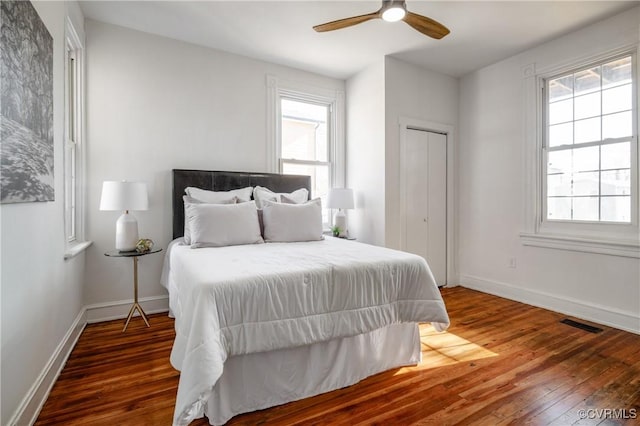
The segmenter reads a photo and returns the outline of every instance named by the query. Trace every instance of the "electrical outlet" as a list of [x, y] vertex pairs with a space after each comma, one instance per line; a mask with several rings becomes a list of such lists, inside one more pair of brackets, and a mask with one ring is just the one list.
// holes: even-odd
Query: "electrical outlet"
[[517, 266], [516, 258], [514, 257], [510, 258], [509, 259], [509, 268], [515, 269]]

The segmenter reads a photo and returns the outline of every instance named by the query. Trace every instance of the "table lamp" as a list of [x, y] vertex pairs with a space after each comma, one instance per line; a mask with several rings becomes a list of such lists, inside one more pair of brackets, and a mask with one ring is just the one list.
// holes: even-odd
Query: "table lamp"
[[118, 219], [116, 223], [116, 231], [115, 248], [122, 252], [135, 250], [136, 245], [139, 239], [137, 221], [135, 217], [128, 210], [148, 210], [148, 204], [147, 187], [145, 182], [111, 181], [105, 181], [103, 184], [100, 206], [100, 210], [107, 211], [125, 211]]
[[332, 188], [329, 192], [327, 202], [327, 207], [333, 209], [338, 209], [334, 216], [333, 223], [334, 226], [339, 228], [339, 237], [345, 237], [348, 235], [347, 220], [344, 209], [354, 209], [354, 199], [353, 190], [348, 188]]

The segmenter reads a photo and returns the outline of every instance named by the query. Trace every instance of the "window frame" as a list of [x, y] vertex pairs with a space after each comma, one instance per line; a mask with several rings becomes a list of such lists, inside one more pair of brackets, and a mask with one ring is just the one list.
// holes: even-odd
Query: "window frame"
[[[638, 104], [640, 68], [638, 61], [639, 45], [635, 43], [544, 69], [537, 70], [535, 63], [522, 67], [524, 84], [525, 118], [524, 181], [524, 228], [520, 235], [522, 243], [526, 246], [533, 246], [627, 257], [640, 258], [640, 184], [639, 175], [640, 159], [638, 145], [638, 126], [640, 115]], [[547, 96], [545, 92], [545, 82], [553, 78], [616, 59], [626, 56], [632, 56], [633, 118], [633, 135], [631, 139], [631, 223], [547, 219], [547, 147]]]
[[76, 213], [77, 209], [77, 139], [78, 128], [77, 121], [77, 69], [76, 50], [67, 45], [66, 56], [66, 71], [65, 110], [66, 114], [65, 125], [65, 149], [64, 162], [65, 168], [64, 172], [65, 182], [65, 235], [67, 240], [67, 244], [73, 245], [77, 240], [78, 235], [77, 217]]
[[[303, 103], [321, 106], [327, 108], [327, 144], [326, 161], [314, 160], [304, 160], [293, 158], [284, 158], [282, 154], [282, 113], [280, 109], [279, 115], [279, 124], [280, 129], [277, 147], [279, 167], [278, 173], [284, 174], [284, 168], [285, 164], [316, 166], [328, 166], [329, 186], [332, 187], [332, 180], [334, 164], [332, 161], [333, 144], [334, 100], [320, 99], [316, 97], [285, 90], [280, 90], [278, 99], [279, 109], [281, 105], [282, 100], [288, 100]], [[318, 194], [312, 194], [314, 197]]]
[[[336, 187], [345, 187], [345, 150], [344, 125], [345, 121], [344, 92], [340, 90], [322, 88], [304, 83], [282, 80], [272, 75], [267, 75], [268, 120], [267, 129], [268, 139], [267, 144], [268, 168], [270, 172], [282, 174], [284, 163], [307, 165], [329, 165], [329, 189]], [[320, 105], [328, 107], [328, 121], [327, 125], [328, 145], [327, 161], [303, 160], [282, 158], [281, 147], [281, 138], [282, 134], [281, 123], [281, 102], [282, 98], [296, 101]], [[331, 214], [328, 214], [329, 222], [323, 225], [328, 229], [333, 219]], [[312, 198], [317, 194], [311, 194]]]
[[84, 192], [86, 172], [85, 167], [85, 151], [84, 147], [85, 133], [84, 121], [85, 117], [85, 96], [84, 76], [85, 68], [84, 45], [70, 18], [67, 16], [65, 28], [65, 57], [64, 80], [65, 105], [64, 114], [64, 153], [63, 157], [64, 165], [64, 217], [65, 259], [72, 258], [88, 247], [92, 243], [85, 240], [85, 204], [86, 196]]
[[[632, 96], [632, 137], [612, 138], [575, 145], [562, 145], [555, 147], [549, 147], [549, 93], [547, 86], [547, 82], [565, 75], [571, 74], [626, 57], [631, 57], [632, 73], [632, 92], [637, 93], [637, 58], [634, 52], [626, 52], [587, 63], [547, 76], [542, 76], [540, 82], [542, 93], [542, 143], [541, 200], [541, 210], [542, 227], [551, 227], [555, 225], [587, 229], [602, 226], [606, 226], [614, 230], [619, 227], [622, 232], [629, 226], [638, 226], [638, 181], [637, 177], [638, 169], [638, 123], [637, 96]], [[631, 185], [630, 192], [630, 222], [600, 221], [586, 220], [548, 219], [548, 194], [547, 175], [548, 157], [550, 152], [597, 146], [599, 147], [629, 141], [631, 147], [630, 160], [630, 181]], [[598, 194], [599, 204], [603, 195]], [[579, 120], [573, 119], [572, 124]], [[600, 117], [606, 115], [601, 112]], [[603, 93], [602, 88], [599, 93]]]

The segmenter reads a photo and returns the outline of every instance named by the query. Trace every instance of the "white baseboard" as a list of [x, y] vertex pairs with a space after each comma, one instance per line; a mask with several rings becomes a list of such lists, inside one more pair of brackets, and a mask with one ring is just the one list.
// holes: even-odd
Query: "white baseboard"
[[[33, 385], [21, 402], [18, 408], [7, 424], [13, 426], [34, 424], [51, 390], [84, 329], [87, 324], [117, 319], [126, 318], [133, 301], [128, 299], [114, 302], [90, 305], [83, 307]], [[168, 296], [157, 296], [139, 299], [140, 303], [147, 314], [168, 312], [169, 308]]]
[[10, 420], [8, 424], [13, 426], [22, 425], [30, 425], [34, 424], [43, 406], [47, 399], [52, 388], [55, 383], [86, 325], [86, 309], [83, 307], [71, 325], [69, 329], [40, 374], [37, 379], [21, 402], [18, 408]]
[[596, 323], [616, 328], [640, 335], [640, 316], [631, 312], [627, 312], [566, 297], [515, 286], [511, 284], [490, 280], [468, 275], [460, 274], [460, 281], [461, 286], [538, 307], [561, 313]]
[[[88, 305], [86, 306], [87, 314], [87, 323], [93, 323], [126, 318], [133, 303], [133, 300], [123, 300], [111, 302]], [[156, 296], [140, 298], [139, 302], [146, 314], [151, 314], [165, 312], [169, 312], [169, 301], [168, 294], [164, 296]], [[135, 317], [140, 315], [136, 312]]]

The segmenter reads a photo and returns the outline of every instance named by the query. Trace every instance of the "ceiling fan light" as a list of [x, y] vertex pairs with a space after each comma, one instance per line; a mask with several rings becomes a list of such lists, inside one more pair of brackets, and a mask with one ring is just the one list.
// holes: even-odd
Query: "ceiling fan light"
[[399, 5], [395, 5], [388, 8], [382, 13], [382, 19], [388, 22], [395, 22], [399, 21], [403, 19], [406, 13], [405, 9]]

